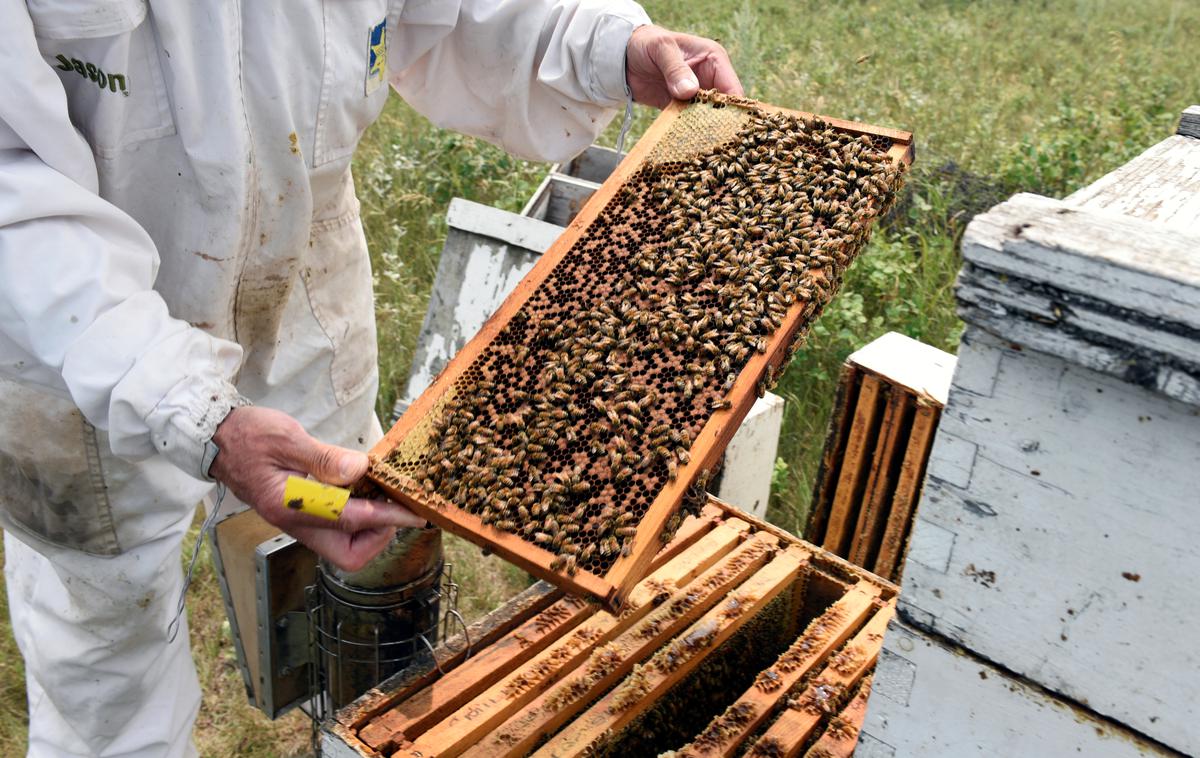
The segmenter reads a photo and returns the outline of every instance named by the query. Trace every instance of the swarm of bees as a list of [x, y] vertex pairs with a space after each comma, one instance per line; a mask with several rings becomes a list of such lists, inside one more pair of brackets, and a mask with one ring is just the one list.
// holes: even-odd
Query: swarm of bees
[[[687, 162], [645, 163], [622, 187], [458, 382], [434, 421], [427, 452], [412, 476], [423, 488], [491, 525], [554, 553], [553, 571], [604, 573], [618, 557], [629, 554], [641, 519], [662, 488], [692, 462], [694, 441], [710, 417], [732, 407], [728, 394], [751, 356], [766, 352], [774, 334], [790, 319], [807, 326], [832, 296], [847, 265], [867, 241], [871, 224], [886, 208], [900, 183], [900, 169], [887, 157], [888, 141], [835, 130], [825, 123], [740, 105], [750, 111], [746, 124], [734, 138]], [[685, 498], [685, 511], [703, 504], [703, 482]], [[769, 368], [756, 386], [760, 395], [778, 378]], [[683, 516], [676, 513], [663, 537], [668, 538]]]

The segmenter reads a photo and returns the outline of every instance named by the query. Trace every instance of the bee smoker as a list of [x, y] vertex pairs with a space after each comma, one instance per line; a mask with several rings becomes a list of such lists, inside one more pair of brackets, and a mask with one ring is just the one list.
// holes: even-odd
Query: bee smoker
[[451, 611], [456, 603], [456, 585], [450, 582], [443, 556], [441, 530], [432, 527], [421, 529], [400, 529], [388, 547], [365, 567], [355, 572], [343, 571], [322, 560], [318, 566], [316, 582], [308, 588], [307, 602], [309, 619], [315, 716], [320, 720], [410, 664], [417, 655], [431, 649], [437, 644], [443, 595]]

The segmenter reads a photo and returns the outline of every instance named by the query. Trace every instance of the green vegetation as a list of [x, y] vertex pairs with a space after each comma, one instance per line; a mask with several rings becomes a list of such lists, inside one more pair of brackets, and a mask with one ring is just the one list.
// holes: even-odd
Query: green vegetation
[[[911, 130], [917, 135], [917, 162], [903, 198], [858, 263], [776, 390], [787, 399], [787, 415], [770, 514], [775, 523], [794, 530], [803, 523], [838, 366], [848, 353], [886, 331], [896, 330], [946, 349], [955, 348], [959, 328], [951, 299], [961, 233], [973, 214], [1021, 190], [1062, 197], [1172, 133], [1180, 110], [1200, 99], [1200, 74], [1188, 45], [1200, 35], [1200, 5], [1190, 0], [1006, 0], [1002, 2], [879, 0], [839, 3], [793, 0], [698, 0], [684, 4], [650, 0], [646, 6], [659, 24], [721, 39], [730, 49], [750, 96], [784, 106]], [[382, 381], [379, 409], [385, 419], [406, 377], [445, 232], [444, 213], [454, 195], [516, 211], [534, 190], [546, 167], [514, 159], [480, 141], [434, 130], [396, 98], [364, 139], [355, 167], [367, 234], [375, 261]], [[206, 568], [191, 591], [192, 640], [207, 695], [195, 737], [205, 755], [283, 756], [302, 751], [307, 729], [298, 715], [272, 726], [245, 705], [211, 570]], [[455, 541], [450, 545], [469, 615], [478, 614], [522, 585], [522, 574]], [[0, 699], [0, 753], [22, 753], [24, 708], [21, 669], [10, 639], [4, 636]], [[647, 127], [654, 114], [638, 110], [635, 134]], [[602, 141], [615, 143], [614, 127]]]

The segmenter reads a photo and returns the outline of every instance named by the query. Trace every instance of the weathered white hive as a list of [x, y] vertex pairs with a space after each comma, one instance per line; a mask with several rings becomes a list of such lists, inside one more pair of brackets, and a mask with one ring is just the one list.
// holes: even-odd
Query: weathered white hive
[[898, 617], [887, 635], [857, 756], [1067, 755], [1111, 756], [1200, 754], [1200, 654], [1195, 645], [1200, 624], [1200, 441], [1200, 106], [1186, 111], [1178, 133], [1063, 201], [1022, 193], [976, 218], [966, 231], [957, 293], [960, 315], [967, 323], [911, 539]]

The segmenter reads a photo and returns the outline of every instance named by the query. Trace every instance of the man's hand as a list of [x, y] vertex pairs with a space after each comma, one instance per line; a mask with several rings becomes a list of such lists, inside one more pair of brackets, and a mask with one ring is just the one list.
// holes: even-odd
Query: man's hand
[[635, 29], [628, 44], [626, 59], [628, 81], [634, 101], [662, 109], [674, 99], [687, 100], [694, 96], [701, 88], [714, 89], [727, 94], [742, 96], [744, 92], [726, 50], [715, 41], [687, 34], [672, 32], [657, 26], [648, 25]]
[[288, 475], [305, 476], [309, 474], [325, 484], [350, 485], [365, 474], [368, 466], [367, 454], [322, 443], [307, 434], [298, 422], [282, 412], [258, 407], [235, 408], [218, 427], [213, 439], [220, 450], [210, 469], [210, 474], [270, 523], [282, 529], [343, 570], [353, 571], [362, 567], [385, 547], [398, 527], [421, 527], [427, 522], [395, 503], [354, 498], [349, 500], [337, 521], [333, 522], [286, 508], [283, 501], [285, 484]]

